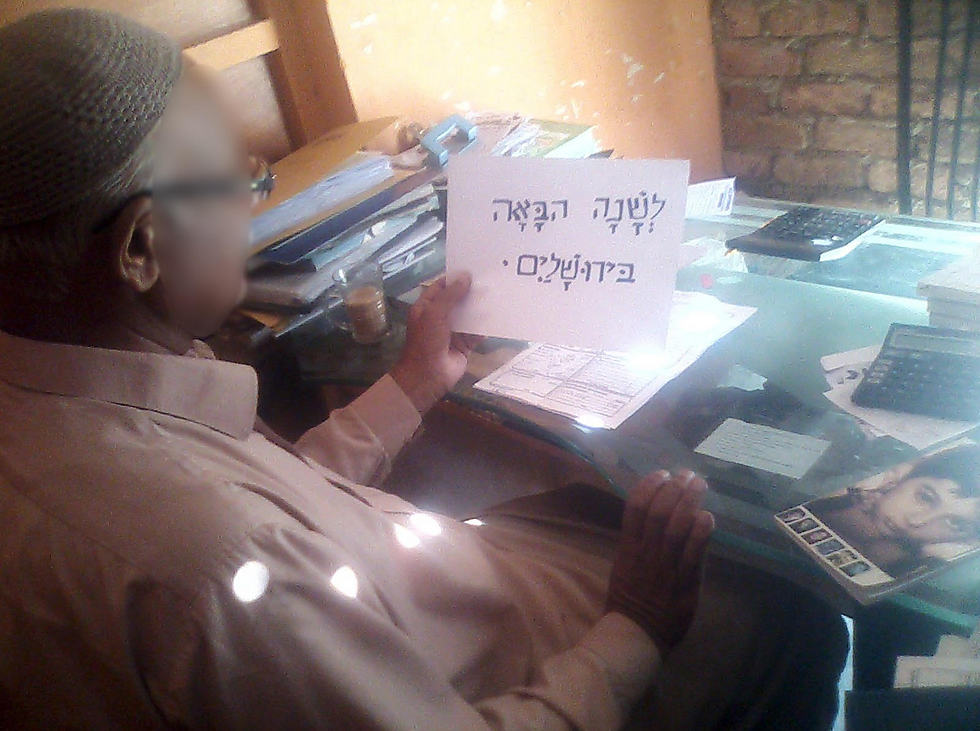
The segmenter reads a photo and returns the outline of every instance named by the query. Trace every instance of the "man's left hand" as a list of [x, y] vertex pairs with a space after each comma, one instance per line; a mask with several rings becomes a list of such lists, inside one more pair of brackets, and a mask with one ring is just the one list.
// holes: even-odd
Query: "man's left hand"
[[459, 381], [465, 371], [469, 354], [482, 337], [452, 333], [450, 326], [450, 316], [453, 309], [463, 300], [470, 290], [471, 278], [467, 273], [447, 283], [445, 276], [428, 287], [409, 311], [405, 347], [399, 360], [389, 373], [423, 415]]

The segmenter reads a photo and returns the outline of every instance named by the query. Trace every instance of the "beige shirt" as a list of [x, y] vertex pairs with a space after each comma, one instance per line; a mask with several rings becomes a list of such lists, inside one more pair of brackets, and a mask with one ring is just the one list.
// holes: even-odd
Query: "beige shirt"
[[660, 665], [656, 649], [637, 626], [619, 614], [600, 616], [609, 564], [587, 533], [491, 513], [479, 526], [421, 512], [397, 496], [374, 488], [420, 423], [418, 412], [389, 377], [300, 439], [293, 454], [254, 431], [257, 383], [252, 368], [211, 359], [128, 352], [35, 342], [0, 334], [0, 702], [14, 725], [140, 728], [169, 727], [468, 729], [473, 728], [616, 728]]

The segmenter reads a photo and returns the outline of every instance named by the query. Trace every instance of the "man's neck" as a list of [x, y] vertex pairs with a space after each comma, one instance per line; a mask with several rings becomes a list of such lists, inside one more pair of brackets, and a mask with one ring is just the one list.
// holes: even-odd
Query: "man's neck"
[[85, 309], [66, 304], [51, 312], [42, 312], [37, 309], [20, 317], [4, 317], [3, 328], [14, 335], [37, 340], [111, 349], [183, 355], [193, 347], [193, 337], [159, 318], [154, 312], [138, 304], [127, 303], [107, 310], [113, 312], [112, 316], [98, 317], [78, 317]]
[[85, 341], [78, 344], [105, 348], [182, 355], [192, 349], [193, 339], [162, 323], [154, 322], [140, 322], [114, 321], [101, 323], [86, 334]]

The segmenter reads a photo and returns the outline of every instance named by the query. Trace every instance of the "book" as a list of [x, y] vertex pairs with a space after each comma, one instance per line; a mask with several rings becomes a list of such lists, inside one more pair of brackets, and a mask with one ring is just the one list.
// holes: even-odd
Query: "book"
[[966, 303], [950, 301], [938, 298], [933, 298], [928, 300], [927, 305], [927, 309], [930, 314], [934, 314], [943, 317], [976, 322], [980, 322], [980, 304], [975, 305]]
[[930, 300], [942, 300], [980, 306], [980, 255], [972, 255], [956, 261], [940, 271], [928, 275], [918, 282], [917, 294]]
[[929, 322], [930, 326], [940, 328], [962, 330], [967, 331], [980, 332], [980, 317], [976, 317], [969, 319], [963, 319], [941, 315], [936, 313], [930, 313]]
[[943, 571], [955, 563], [980, 553], [980, 446], [969, 441], [899, 465], [843, 491], [807, 502], [775, 515], [776, 525], [860, 603], [867, 605]]

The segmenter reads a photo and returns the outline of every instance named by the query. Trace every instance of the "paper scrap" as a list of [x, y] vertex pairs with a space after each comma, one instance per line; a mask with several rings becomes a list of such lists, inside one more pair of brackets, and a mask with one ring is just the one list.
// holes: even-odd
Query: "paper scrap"
[[[825, 372], [825, 379], [832, 389], [851, 381], [860, 381], [869, 367], [880, 351], [880, 344], [824, 356], [819, 360]], [[869, 439], [875, 439], [888, 435], [883, 431], [854, 416], [858, 426]]]
[[897, 658], [894, 682], [894, 687], [951, 687], [980, 685], [980, 626], [976, 629], [969, 639], [955, 635], [941, 635], [934, 656], [901, 656]]
[[816, 462], [830, 445], [828, 441], [763, 425], [749, 423], [736, 419], [728, 418], [695, 449], [696, 453], [796, 479], [802, 478]]
[[877, 356], [881, 349], [881, 345], [872, 345], [866, 347], [834, 354], [823, 356], [820, 360], [821, 364], [825, 371], [829, 372], [834, 371], [842, 367], [851, 366], [855, 364], [870, 364]]
[[614, 351], [664, 346], [684, 221], [688, 161], [672, 160], [543, 159], [462, 155], [451, 158], [448, 168], [447, 274], [451, 277], [466, 271], [473, 275], [473, 289], [454, 315], [453, 328], [462, 332]]
[[585, 427], [616, 429], [665, 385], [690, 366], [715, 342], [743, 323], [755, 312], [754, 308], [729, 305], [703, 293], [674, 292], [666, 349], [616, 353], [536, 343], [476, 384], [475, 388], [507, 397], [573, 418]]
[[698, 218], [710, 216], [726, 216], [731, 215], [733, 209], [735, 190], [735, 177], [709, 181], [689, 185], [688, 190], [685, 214], [685, 218]]
[[937, 657], [899, 656], [897, 660], [894, 682], [894, 688], [957, 687], [980, 685], [980, 659]]
[[860, 381], [859, 379], [843, 383], [824, 393], [825, 397], [841, 409], [869, 425], [876, 430], [905, 443], [920, 451], [963, 434], [977, 427], [977, 423], [950, 421], [907, 413], [864, 407], [854, 404], [851, 398]]
[[966, 658], [980, 659], [980, 645], [976, 642], [970, 639], [954, 635], [944, 635], [940, 637], [935, 654], [936, 657], [943, 657]]

